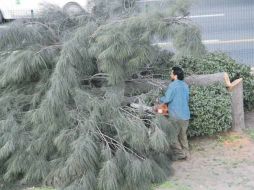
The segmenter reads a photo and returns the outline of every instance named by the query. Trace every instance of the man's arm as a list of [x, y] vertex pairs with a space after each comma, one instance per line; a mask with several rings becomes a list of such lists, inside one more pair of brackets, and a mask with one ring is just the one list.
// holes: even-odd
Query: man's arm
[[170, 103], [173, 99], [174, 95], [174, 91], [172, 87], [169, 87], [166, 92], [165, 95], [166, 96], [161, 97], [160, 100], [161, 103]]

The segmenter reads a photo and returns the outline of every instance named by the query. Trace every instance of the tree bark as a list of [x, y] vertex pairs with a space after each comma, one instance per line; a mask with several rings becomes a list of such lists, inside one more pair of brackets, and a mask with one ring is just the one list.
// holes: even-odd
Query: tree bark
[[232, 84], [234, 88], [231, 93], [232, 93], [231, 99], [232, 109], [232, 120], [233, 118], [232, 125], [232, 130], [235, 131], [240, 131], [245, 128], [244, 114], [243, 101], [243, 82], [242, 78], [240, 79], [235, 80]]
[[212, 85], [218, 83], [224, 83], [226, 86], [226, 82], [225, 78], [228, 78], [229, 81], [228, 75], [225, 73], [216, 73], [214, 74], [198, 75], [193, 75], [186, 78], [185, 80], [188, 85], [206, 86]]

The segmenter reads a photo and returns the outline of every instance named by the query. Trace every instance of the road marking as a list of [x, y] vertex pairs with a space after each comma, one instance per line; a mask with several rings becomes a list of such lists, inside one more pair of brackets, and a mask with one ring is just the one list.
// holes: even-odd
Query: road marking
[[217, 40], [203, 40], [203, 43], [206, 44], [226, 44], [241, 43], [253, 43], [254, 41], [254, 39], [245, 39], [229, 40], [221, 40], [215, 39]]
[[[242, 43], [253, 43], [254, 41], [254, 39], [245, 39], [229, 40], [224, 40], [214, 39], [212, 40], [203, 40], [202, 42], [207, 45], [223, 44], [227, 44]], [[155, 43], [151, 45], [167, 46], [173, 46], [172, 42], [159, 42], [161, 43]]]
[[216, 39], [212, 40], [203, 40], [202, 42], [205, 44], [215, 44], [220, 42], [220, 40]]
[[141, 3], [152, 2], [160, 2], [162, 0], [140, 0], [138, 1], [137, 2], [137, 3]]
[[189, 18], [201, 18], [214, 17], [222, 17], [226, 15], [223, 13], [219, 13], [221, 14], [214, 14], [200, 15], [191, 15], [187, 17]]
[[0, 25], [0, 29], [7, 28], [9, 26], [4, 25]]
[[161, 42], [157, 43], [153, 43], [152, 45], [158, 45], [160, 46], [163, 45], [161, 46], [166, 45], [172, 46], [173, 45], [172, 42]]

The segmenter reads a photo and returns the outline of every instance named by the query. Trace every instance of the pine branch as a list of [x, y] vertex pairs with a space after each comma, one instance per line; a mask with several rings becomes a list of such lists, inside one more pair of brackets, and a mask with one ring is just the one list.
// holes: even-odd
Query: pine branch
[[[165, 178], [166, 174], [165, 163], [169, 159], [165, 156], [165, 148], [171, 141], [174, 132], [166, 129], [170, 122], [161, 121], [156, 115], [122, 105], [125, 98], [124, 94], [130, 94], [136, 98], [139, 103], [151, 105], [151, 100], [156, 92], [152, 92], [152, 88], [145, 89], [151, 84], [129, 90], [127, 83], [139, 83], [139, 79], [132, 80], [133, 73], [142, 76], [144, 80], [159, 86], [163, 85], [140, 74], [142, 70], [154, 64], [154, 60], [158, 57], [158, 47], [153, 46], [155, 38], [163, 40], [169, 37], [176, 45], [178, 51], [191, 54], [198, 52], [200, 46], [196, 47], [196, 43], [200, 45], [201, 40], [197, 30], [183, 18], [176, 18], [185, 14], [186, 7], [184, 3], [179, 9], [164, 14], [161, 8], [160, 13], [144, 14], [135, 11], [136, 5], [134, 0], [130, 0], [124, 4], [122, 0], [113, 0], [107, 4], [102, 0], [95, 0], [95, 8], [92, 14], [82, 14], [77, 17], [71, 17], [59, 8], [51, 7], [44, 12], [41, 17], [32, 21], [17, 22], [6, 32], [0, 36], [0, 75], [2, 91], [0, 93], [0, 117], [1, 121], [0, 134], [0, 156], [5, 180], [13, 180], [22, 179], [26, 182], [31, 181], [41, 182], [45, 181], [52, 185], [72, 189], [88, 189], [119, 190], [134, 189], [147, 190], [151, 183]], [[99, 79], [101, 84], [95, 84]], [[175, 19], [169, 21], [171, 17]]]
[[35, 53], [36, 54], [40, 54], [41, 52], [52, 48], [61, 49], [61, 47], [64, 45], [60, 44], [53, 44], [51, 45], [42, 47], [40, 50]]
[[41, 22], [37, 22], [33, 21], [34, 22], [29, 22], [25, 24], [28, 25], [38, 25], [43, 27], [49, 31], [50, 31], [50, 32], [54, 38], [56, 44], [58, 42], [59, 36], [56, 35], [53, 29], [49, 27], [49, 26]]

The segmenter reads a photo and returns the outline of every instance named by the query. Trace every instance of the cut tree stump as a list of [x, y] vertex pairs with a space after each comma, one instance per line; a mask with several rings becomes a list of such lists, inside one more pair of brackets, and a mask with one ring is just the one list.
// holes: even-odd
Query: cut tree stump
[[232, 130], [236, 131], [240, 131], [245, 128], [244, 114], [243, 101], [243, 79], [241, 78], [232, 82], [232, 88], [231, 92], [232, 94], [231, 98], [232, 110], [232, 115], [233, 121], [232, 126]]
[[231, 83], [229, 77], [227, 73], [215, 73], [217, 74], [202, 75], [198, 75], [187, 77], [185, 81], [190, 85], [206, 86], [214, 84], [220, 82], [224, 83], [226, 87], [231, 94], [231, 98], [232, 116], [232, 130], [235, 131], [240, 131], [245, 128], [244, 115], [243, 94], [243, 78], [237, 79]]

